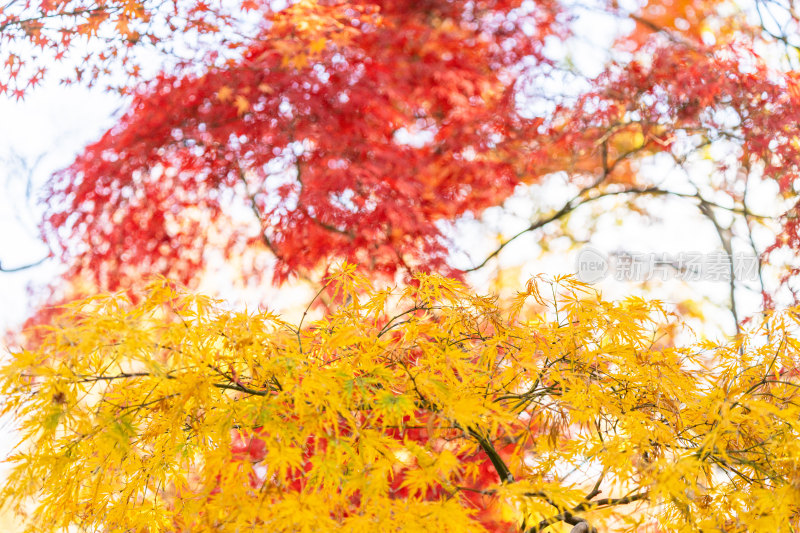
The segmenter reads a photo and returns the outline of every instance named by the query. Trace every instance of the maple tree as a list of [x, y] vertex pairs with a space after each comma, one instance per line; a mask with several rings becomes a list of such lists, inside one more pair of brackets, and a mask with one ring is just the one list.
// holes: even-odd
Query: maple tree
[[[400, 267], [446, 268], [446, 249], [435, 221], [496, 204], [512, 192], [522, 168], [508, 120], [514, 109], [513, 91], [504, 77], [522, 59], [542, 61], [543, 37], [555, 31], [556, 7], [542, 3], [521, 13], [510, 28], [495, 18], [514, 4], [477, 4], [471, 15], [466, 4], [404, 2], [377, 4], [300, 2], [269, 16], [269, 22], [237, 62], [197, 73], [161, 74], [136, 96], [121, 122], [54, 180], [50, 194], [55, 208], [48, 218], [48, 227], [81, 232], [88, 248], [76, 257], [75, 274], [86, 273], [102, 286], [118, 287], [131, 263], [189, 282], [198, 272], [213, 226], [228, 253], [255, 246], [268, 247], [279, 259], [278, 280], [334, 256], [366, 264], [371, 271], [392, 273]], [[243, 230], [225, 218], [238, 204], [251, 208], [259, 218], [262, 233]], [[408, 136], [435, 133], [435, 142], [424, 146], [398, 136], [404, 132]], [[223, 203], [224, 190], [233, 191], [238, 202]]]
[[[613, 195], [635, 203], [644, 197], [667, 196], [694, 202], [720, 235], [721, 247], [731, 253], [730, 230], [749, 243], [754, 227], [768, 219], [783, 224], [780, 237], [768, 251], [796, 247], [792, 205], [799, 158], [795, 135], [800, 95], [792, 30], [798, 24], [792, 7], [769, 1], [742, 9], [724, 2], [649, 2], [628, 10], [612, 2], [590, 7], [620, 24], [607, 52], [609, 61], [599, 75], [583, 74], [565, 55], [546, 50], [548, 43], [560, 42], [568, 49], [577, 38], [572, 24], [582, 7], [548, 2], [315, 2], [308, 0], [279, 7], [268, 2], [212, 9], [204, 3], [147, 11], [142, 20], [160, 16], [176, 36], [188, 32], [169, 17], [195, 23], [189, 12], [216, 18], [191, 30], [219, 40], [197, 48], [151, 79], [126, 86], [132, 94], [128, 111], [107, 133], [53, 179], [47, 194], [50, 207], [44, 229], [57, 254], [71, 267], [66, 277], [110, 289], [129, 286], [144, 272], [156, 272], [190, 284], [202, 274], [209, 251], [219, 251], [229, 258], [250, 258], [241, 265], [244, 278], [308, 276], [335, 258], [351, 261], [379, 276], [423, 270], [459, 275], [462, 269], [453, 266], [449, 224], [502, 204], [515, 190], [566, 174], [575, 197], [541, 216], [472, 268], [482, 268], [518, 236], [536, 231]], [[753, 183], [777, 183], [789, 217], [752, 212], [746, 200]], [[646, 166], [655, 162], [688, 174], [692, 187], [647, 175]], [[233, 13], [245, 11], [262, 17], [243, 38]], [[574, 92], [539, 87], [545, 78], [562, 79], [582, 89]], [[789, 287], [796, 270], [787, 263], [781, 281]], [[276, 258], [275, 269], [265, 268], [262, 251]], [[731, 213], [743, 220], [727, 228], [723, 219]], [[13, 33], [0, 33], [15, 42], [25, 39]], [[761, 287], [768, 302], [775, 287]], [[174, 40], [153, 36], [151, 42], [170, 43]], [[98, 60], [118, 61], [104, 51]], [[757, 256], [769, 245], [753, 246]], [[248, 209], [256, 219], [241, 216]]]
[[417, 275], [412, 285], [396, 290], [376, 290], [349, 265], [329, 279], [327, 288], [343, 302], [312, 323], [289, 324], [274, 314], [230, 312], [209, 298], [178, 291], [164, 280], [151, 285], [137, 305], [121, 295], [97, 297], [72, 304], [35, 349], [19, 353], [2, 369], [5, 413], [14, 413], [28, 445], [10, 459], [16, 466], [2, 495], [24, 507], [30, 498], [37, 531], [54, 531], [71, 526], [108, 531], [236, 531], [267, 528], [271, 531], [347, 530], [352, 531], [543, 531], [555, 525], [634, 531], [641, 526], [673, 531], [772, 531], [794, 527], [800, 515], [797, 463], [800, 422], [796, 310], [772, 314], [733, 343], [670, 347], [662, 342], [676, 326], [658, 304], [634, 297], [617, 303], [601, 301], [590, 287], [569, 279], [535, 280], [505, 309], [493, 298], [476, 296], [458, 282], [434, 275]]
[[[47, 77], [49, 61], [80, 61], [64, 82], [113, 83], [129, 104], [120, 121], [49, 182], [43, 233], [68, 268], [62, 281], [73, 291], [127, 290], [39, 312], [26, 345], [3, 370], [4, 412], [18, 416], [23, 443], [3, 495], [34, 518], [34, 527], [156, 531], [349, 529], [539, 531], [564, 525], [587, 530], [768, 531], [797, 525], [797, 310], [773, 311], [784, 296], [796, 302], [800, 96], [796, 6], [775, 0], [744, 5], [700, 0], [583, 3], [488, 0], [479, 1], [119, 2], [12, 1], [0, 6], [0, 92], [20, 99]], [[757, 254], [765, 314], [746, 323], [735, 305], [738, 280], [731, 271], [730, 306], [739, 337], [727, 343], [684, 344], [656, 301], [603, 302], [584, 284], [558, 278], [553, 298], [544, 298], [537, 280], [511, 303], [476, 295], [456, 280], [488, 266], [532, 231], [545, 241], [570, 234], [569, 217], [597, 206], [596, 219], [615, 197], [631, 212], [648, 214], [641, 201], [674, 198], [695, 204], [729, 255], [743, 242]], [[293, 324], [268, 313], [242, 314], [159, 281], [143, 291], [141, 280], [155, 273], [191, 287], [204, 276], [212, 253], [221, 253], [245, 280], [326, 279], [319, 320]], [[520, 231], [502, 239], [491, 253], [460, 269], [453, 259], [452, 224], [503, 205], [516, 191], [566, 181], [569, 197], [560, 205], [536, 204]], [[588, 73], [570, 58], [578, 20], [587, 9], [615, 25], [599, 72]], [[771, 186], [778, 214], [754, 209], [750, 195], [754, 186]], [[354, 263], [328, 279], [331, 260]], [[152, 77], [144, 67], [153, 55], [164, 61]]]

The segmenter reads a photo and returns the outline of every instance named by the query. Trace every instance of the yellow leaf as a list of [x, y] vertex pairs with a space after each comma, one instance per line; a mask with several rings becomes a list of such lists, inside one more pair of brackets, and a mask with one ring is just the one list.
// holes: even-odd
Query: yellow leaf
[[250, 108], [249, 101], [245, 97], [241, 95], [237, 95], [234, 101], [234, 105], [237, 109], [237, 114], [242, 115], [247, 112]]
[[327, 40], [323, 37], [320, 37], [310, 43], [309, 49], [311, 54], [316, 54], [324, 50], [326, 47]]
[[233, 94], [233, 90], [227, 86], [223, 86], [218, 90], [217, 94], [217, 98], [223, 103], [227, 102], [231, 100]]

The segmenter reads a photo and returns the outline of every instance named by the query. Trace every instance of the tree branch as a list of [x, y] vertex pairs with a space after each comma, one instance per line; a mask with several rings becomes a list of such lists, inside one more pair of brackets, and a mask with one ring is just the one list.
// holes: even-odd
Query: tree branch
[[592, 188], [589, 187], [583, 190], [556, 212], [549, 216], [534, 222], [529, 226], [502, 243], [488, 256], [479, 264], [463, 271], [470, 272], [480, 270], [492, 259], [496, 257], [507, 245], [525, 234], [536, 230], [569, 214], [582, 206], [603, 198], [626, 194], [660, 196], [671, 196], [696, 200], [701, 204], [729, 211], [738, 214], [746, 214], [753, 218], [768, 219], [773, 217], [751, 213], [739, 207], [728, 207], [707, 200], [695, 193], [682, 193], [654, 187], [636, 188], [613, 191], [605, 191], [599, 194], [582, 199], [583, 192]]
[[47, 260], [50, 256], [46, 256], [36, 261], [26, 265], [10, 268], [4, 267], [0, 261], [0, 272], [7, 273], [12, 273], [21, 271], [32, 268], [38, 266]]
[[484, 436], [474, 429], [469, 429], [468, 433], [476, 439], [482, 449], [489, 458], [498, 475], [503, 483], [509, 483], [514, 481], [513, 476], [509, 469], [490, 441]]
[[[587, 524], [589, 523], [584, 519], [573, 515], [576, 513], [600, 507], [607, 507], [632, 503], [646, 498], [650, 494], [646, 492], [618, 498], [609, 498], [592, 501], [585, 501], [568, 510], [543, 520], [537, 525], [528, 529], [523, 533], [538, 533], [543, 531], [550, 526], [560, 522], [564, 522], [571, 525], [577, 526], [582, 523], [588, 527], [583, 531], [592, 532], [597, 532]], [[573, 532], [581, 531], [573, 528]]]

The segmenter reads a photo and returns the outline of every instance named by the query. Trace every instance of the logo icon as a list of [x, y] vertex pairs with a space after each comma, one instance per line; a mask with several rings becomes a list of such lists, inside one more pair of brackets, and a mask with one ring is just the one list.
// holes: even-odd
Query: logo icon
[[577, 255], [576, 266], [577, 276], [580, 281], [587, 283], [595, 283], [601, 280], [607, 276], [610, 268], [609, 261], [605, 254], [594, 248], [590, 247], [583, 247]]

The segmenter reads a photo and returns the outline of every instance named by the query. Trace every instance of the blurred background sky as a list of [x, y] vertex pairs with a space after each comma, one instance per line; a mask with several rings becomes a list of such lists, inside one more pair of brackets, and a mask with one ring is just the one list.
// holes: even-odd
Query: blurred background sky
[[[48, 255], [49, 251], [40, 238], [38, 225], [41, 219], [43, 202], [42, 187], [51, 173], [68, 165], [80, 149], [95, 139], [113, 123], [114, 112], [122, 103], [120, 98], [101, 90], [75, 86], [67, 87], [58, 85], [56, 77], [50, 77], [45, 84], [21, 101], [0, 97], [0, 264], [7, 270], [37, 262]], [[47, 260], [41, 265], [16, 272], [0, 272], [0, 329], [5, 330], [18, 324], [25, 317], [37, 295], [27, 292], [31, 281], [38, 285], [51, 280], [60, 270], [57, 260]]]

